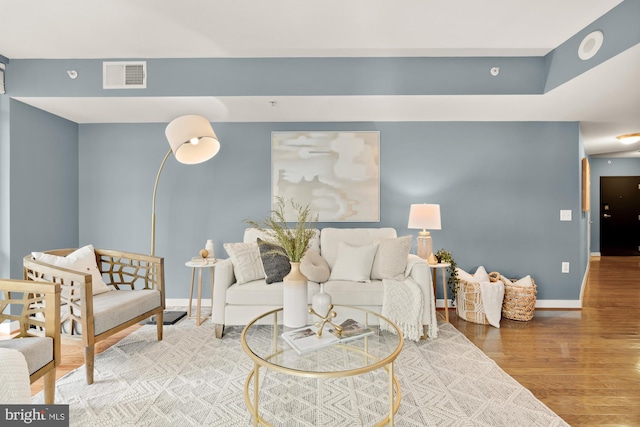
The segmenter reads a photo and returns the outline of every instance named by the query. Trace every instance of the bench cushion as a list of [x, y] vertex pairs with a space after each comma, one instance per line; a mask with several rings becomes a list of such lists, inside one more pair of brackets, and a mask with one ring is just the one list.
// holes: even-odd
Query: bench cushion
[[[267, 284], [264, 278], [241, 284], [235, 283], [227, 289], [226, 296], [227, 304], [236, 305], [268, 305], [283, 306], [283, 282], [276, 282], [271, 284]], [[312, 296], [319, 291], [319, 284], [314, 282], [308, 281], [308, 302], [310, 305]]]
[[94, 316], [94, 331], [96, 335], [100, 334], [142, 314], [157, 308], [161, 306], [161, 299], [159, 290], [116, 290], [94, 296], [93, 302]]
[[0, 340], [0, 347], [17, 350], [22, 353], [27, 363], [29, 374], [30, 375], [37, 371], [53, 360], [53, 339], [50, 337], [22, 337], [24, 338], [19, 338]]

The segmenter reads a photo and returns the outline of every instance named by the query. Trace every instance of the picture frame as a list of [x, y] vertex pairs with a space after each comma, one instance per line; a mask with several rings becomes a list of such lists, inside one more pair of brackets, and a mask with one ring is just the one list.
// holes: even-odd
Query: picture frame
[[[304, 206], [309, 205], [311, 211], [318, 216], [318, 222], [380, 222], [380, 131], [277, 131], [271, 134], [271, 143], [272, 201], [277, 197], [282, 197], [290, 209], [290, 200]], [[285, 220], [296, 221], [296, 215], [293, 209], [285, 210]]]

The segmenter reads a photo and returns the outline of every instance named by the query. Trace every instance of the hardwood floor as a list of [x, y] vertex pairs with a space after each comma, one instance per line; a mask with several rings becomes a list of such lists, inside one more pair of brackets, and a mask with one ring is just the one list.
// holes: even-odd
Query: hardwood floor
[[527, 323], [502, 319], [500, 329], [468, 323], [453, 316], [451, 323], [496, 362], [502, 368], [572, 426], [640, 426], [640, 281], [640, 257], [605, 257], [591, 259], [589, 275], [583, 298], [583, 309], [571, 311], [559, 310], [536, 310], [534, 318]]
[[[640, 426], [640, 257], [592, 257], [582, 310], [537, 310], [533, 319], [527, 323], [502, 319], [500, 328], [469, 323], [457, 318], [454, 310], [450, 310], [450, 322], [502, 368], [572, 426]], [[58, 378], [83, 364], [82, 349], [63, 346], [62, 364], [58, 369]], [[96, 353], [100, 352], [130, 333], [137, 325], [99, 344]], [[32, 384], [32, 394], [42, 390], [42, 380]]]

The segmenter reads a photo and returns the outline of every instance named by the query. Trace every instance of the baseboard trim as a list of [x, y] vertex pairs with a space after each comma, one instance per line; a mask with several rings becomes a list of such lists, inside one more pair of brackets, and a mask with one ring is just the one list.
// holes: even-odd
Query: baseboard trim
[[[541, 308], [564, 309], [578, 309], [582, 308], [581, 300], [536, 300], [536, 308]], [[444, 300], [439, 298], [436, 302], [436, 308], [444, 308]], [[453, 307], [449, 301], [449, 309], [456, 309]]]
[[[166, 307], [188, 307], [189, 303], [189, 299], [181, 299], [178, 298], [174, 299], [166, 299], [165, 302]], [[206, 307], [211, 308], [211, 298], [203, 298], [201, 301], [201, 307]], [[195, 311], [197, 304], [197, 300], [193, 298], [192, 303], [192, 307]]]
[[591, 252], [590, 256], [591, 255], [593, 257], [601, 257], [601, 252]]

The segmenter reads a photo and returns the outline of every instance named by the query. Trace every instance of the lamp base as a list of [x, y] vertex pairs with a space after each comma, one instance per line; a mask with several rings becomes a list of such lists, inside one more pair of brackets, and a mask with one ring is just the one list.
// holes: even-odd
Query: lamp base
[[417, 255], [421, 258], [428, 259], [429, 255], [433, 253], [432, 244], [432, 239], [429, 234], [425, 235], [420, 232], [417, 238]]
[[[163, 325], [172, 325], [176, 323], [187, 315], [187, 311], [163, 311]], [[144, 324], [149, 325], [156, 325], [156, 316], [153, 316]]]

